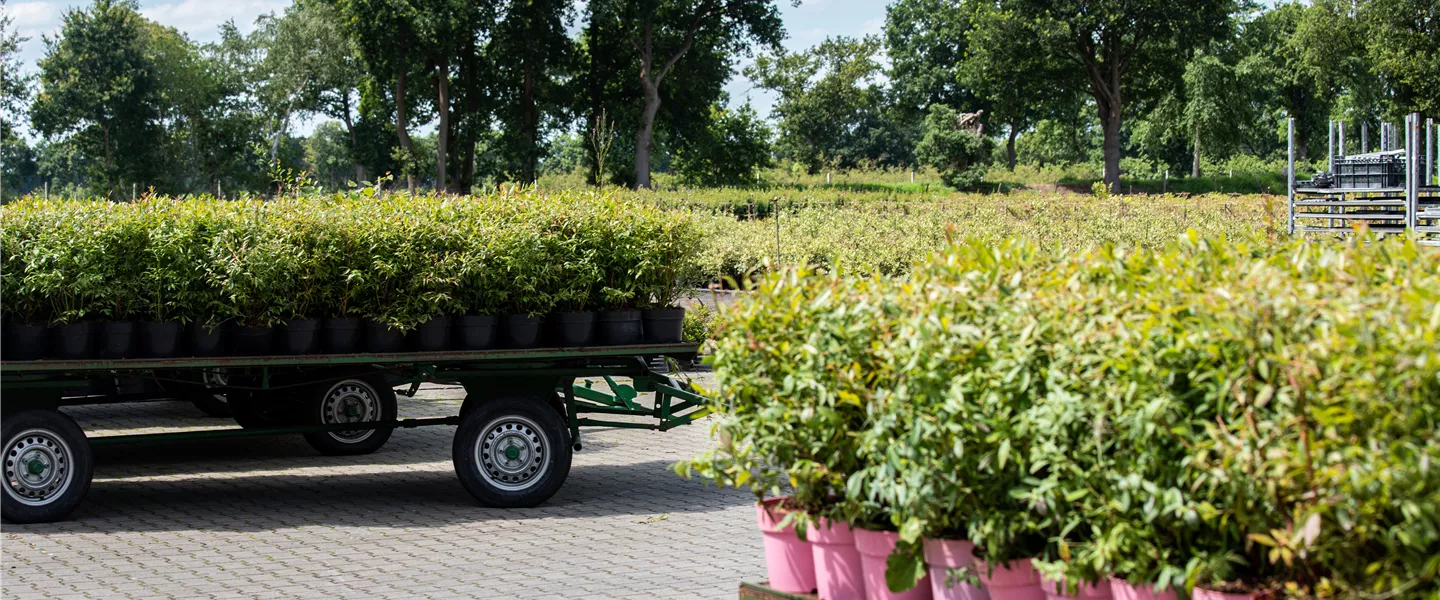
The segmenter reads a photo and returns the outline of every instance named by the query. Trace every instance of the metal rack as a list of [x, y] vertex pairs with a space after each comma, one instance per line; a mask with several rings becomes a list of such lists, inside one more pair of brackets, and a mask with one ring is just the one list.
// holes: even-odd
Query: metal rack
[[[1414, 231], [1422, 244], [1440, 246], [1440, 175], [1437, 171], [1437, 147], [1440, 130], [1433, 119], [1422, 119], [1417, 112], [1406, 117], [1403, 127], [1382, 124], [1379, 152], [1368, 156], [1399, 153], [1405, 173], [1400, 187], [1331, 187], [1303, 186], [1295, 178], [1294, 118], [1288, 119], [1288, 226], [1290, 234], [1351, 235], [1362, 223], [1370, 232], [1382, 235], [1394, 235]], [[1346, 161], [1344, 122], [1331, 121], [1327, 163], [1330, 173], [1335, 173], [1337, 160]], [[1367, 130], [1362, 128], [1361, 151], [1369, 153]]]

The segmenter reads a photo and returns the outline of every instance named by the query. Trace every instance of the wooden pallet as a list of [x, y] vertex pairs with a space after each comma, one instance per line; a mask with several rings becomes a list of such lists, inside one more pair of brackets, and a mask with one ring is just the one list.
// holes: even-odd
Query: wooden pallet
[[798, 594], [783, 592], [767, 587], [768, 582], [761, 582], [757, 584], [747, 583], [741, 583], [739, 589], [739, 600], [819, 600], [819, 596], [814, 594]]

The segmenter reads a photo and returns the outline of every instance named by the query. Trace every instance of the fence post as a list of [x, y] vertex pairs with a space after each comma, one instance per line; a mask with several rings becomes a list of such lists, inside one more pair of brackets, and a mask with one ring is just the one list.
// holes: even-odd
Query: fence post
[[1364, 154], [1369, 152], [1368, 143], [1368, 121], [1363, 119], [1362, 119], [1360, 124], [1361, 126], [1360, 153]]
[[137, 184], [132, 182], [132, 202], [136, 200], [136, 198]]
[[831, 180], [831, 173], [827, 171], [826, 176], [826, 184], [830, 186]]
[[1337, 148], [1338, 156], [1344, 158], [1347, 154], [1345, 140], [1345, 123], [1343, 120], [1338, 122], [1338, 137]]
[[1290, 235], [1295, 234], [1295, 218], [1294, 214], [1295, 208], [1295, 191], [1294, 184], [1295, 180], [1294, 159], [1294, 117], [1287, 117], [1287, 167], [1286, 171], [1287, 185], [1287, 228]]
[[1436, 185], [1436, 180], [1435, 158], [1436, 150], [1436, 138], [1435, 123], [1433, 118], [1427, 118], [1426, 129], [1426, 168], [1424, 180], [1427, 185]]
[[45, 182], [44, 183], [44, 197], [47, 201], [48, 199], [48, 181], [47, 181]]
[[1162, 183], [1162, 195], [1167, 193], [1168, 183], [1168, 169], [1166, 169], [1163, 176]]

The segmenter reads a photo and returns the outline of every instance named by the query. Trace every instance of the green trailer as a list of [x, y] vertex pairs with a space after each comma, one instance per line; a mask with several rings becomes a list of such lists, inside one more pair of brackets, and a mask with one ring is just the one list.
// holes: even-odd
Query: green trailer
[[[704, 401], [691, 386], [652, 367], [657, 362], [691, 361], [698, 350], [693, 343], [509, 350], [118, 360], [48, 360], [0, 363], [5, 459], [4, 519], [12, 523], [44, 522], [63, 519], [84, 499], [92, 476], [92, 446], [155, 443], [189, 440], [300, 434], [319, 452], [331, 455], [365, 455], [382, 447], [395, 429], [439, 425], [457, 426], [451, 454], [460, 483], [481, 503], [496, 507], [530, 507], [544, 502], [557, 491], [568, 475], [573, 451], [581, 449], [580, 426], [605, 426], [665, 430], [692, 422], [708, 413]], [[192, 399], [208, 411], [229, 410], [240, 427], [204, 431], [88, 437], [59, 406], [136, 401], [160, 398]], [[398, 419], [396, 393], [413, 396], [425, 382], [459, 384], [467, 393], [458, 415], [440, 418]], [[115, 381], [142, 382], [143, 391], [123, 393]], [[654, 392], [656, 401], [647, 407], [636, 400], [642, 392]]]

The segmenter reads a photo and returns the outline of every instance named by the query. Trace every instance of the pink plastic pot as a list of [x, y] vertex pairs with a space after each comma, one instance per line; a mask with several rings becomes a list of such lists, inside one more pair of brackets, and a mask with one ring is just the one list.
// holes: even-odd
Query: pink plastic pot
[[852, 530], [847, 523], [833, 523], [825, 519], [820, 519], [808, 527], [806, 536], [811, 544], [818, 594], [823, 600], [863, 600], [865, 596], [865, 587], [861, 557], [856, 547]]
[[759, 527], [764, 536], [764, 550], [770, 587], [782, 592], [793, 593], [810, 593], [816, 589], [816, 576], [810, 544], [798, 537], [793, 526], [776, 528], [788, 512], [778, 507], [789, 497], [767, 499], [757, 505]]
[[980, 564], [980, 579], [991, 600], [1046, 600], [1046, 595], [1041, 583], [1040, 574], [1034, 569], [1030, 559], [1012, 561], [1007, 565], [995, 567], [993, 572], [989, 572], [989, 567], [983, 563]]
[[1233, 593], [1223, 592], [1195, 587], [1191, 595], [1192, 600], [1254, 600], [1272, 597], [1275, 595], [1269, 592]]
[[928, 574], [917, 582], [916, 586], [904, 592], [891, 592], [886, 582], [887, 560], [894, 550], [899, 538], [896, 532], [876, 531], [861, 529], [853, 530], [856, 547], [861, 556], [865, 596], [868, 600], [930, 600], [932, 596]]
[[1070, 593], [1067, 589], [1065, 580], [1052, 580], [1048, 578], [1042, 577], [1042, 584], [1047, 600], [1112, 600], [1112, 589], [1109, 580], [1104, 580], [1093, 583], [1080, 585], [1074, 594]]
[[985, 589], [971, 584], [961, 578], [957, 581], [949, 582], [948, 572], [953, 569], [968, 568], [975, 572], [978, 562], [973, 554], [974, 544], [966, 540], [927, 539], [924, 543], [924, 555], [928, 567], [933, 599], [939, 600], [989, 600], [989, 595]]
[[1113, 600], [1176, 600], [1176, 591], [1172, 588], [1157, 592], [1151, 584], [1136, 585], [1120, 579], [1111, 578], [1111, 589]]

